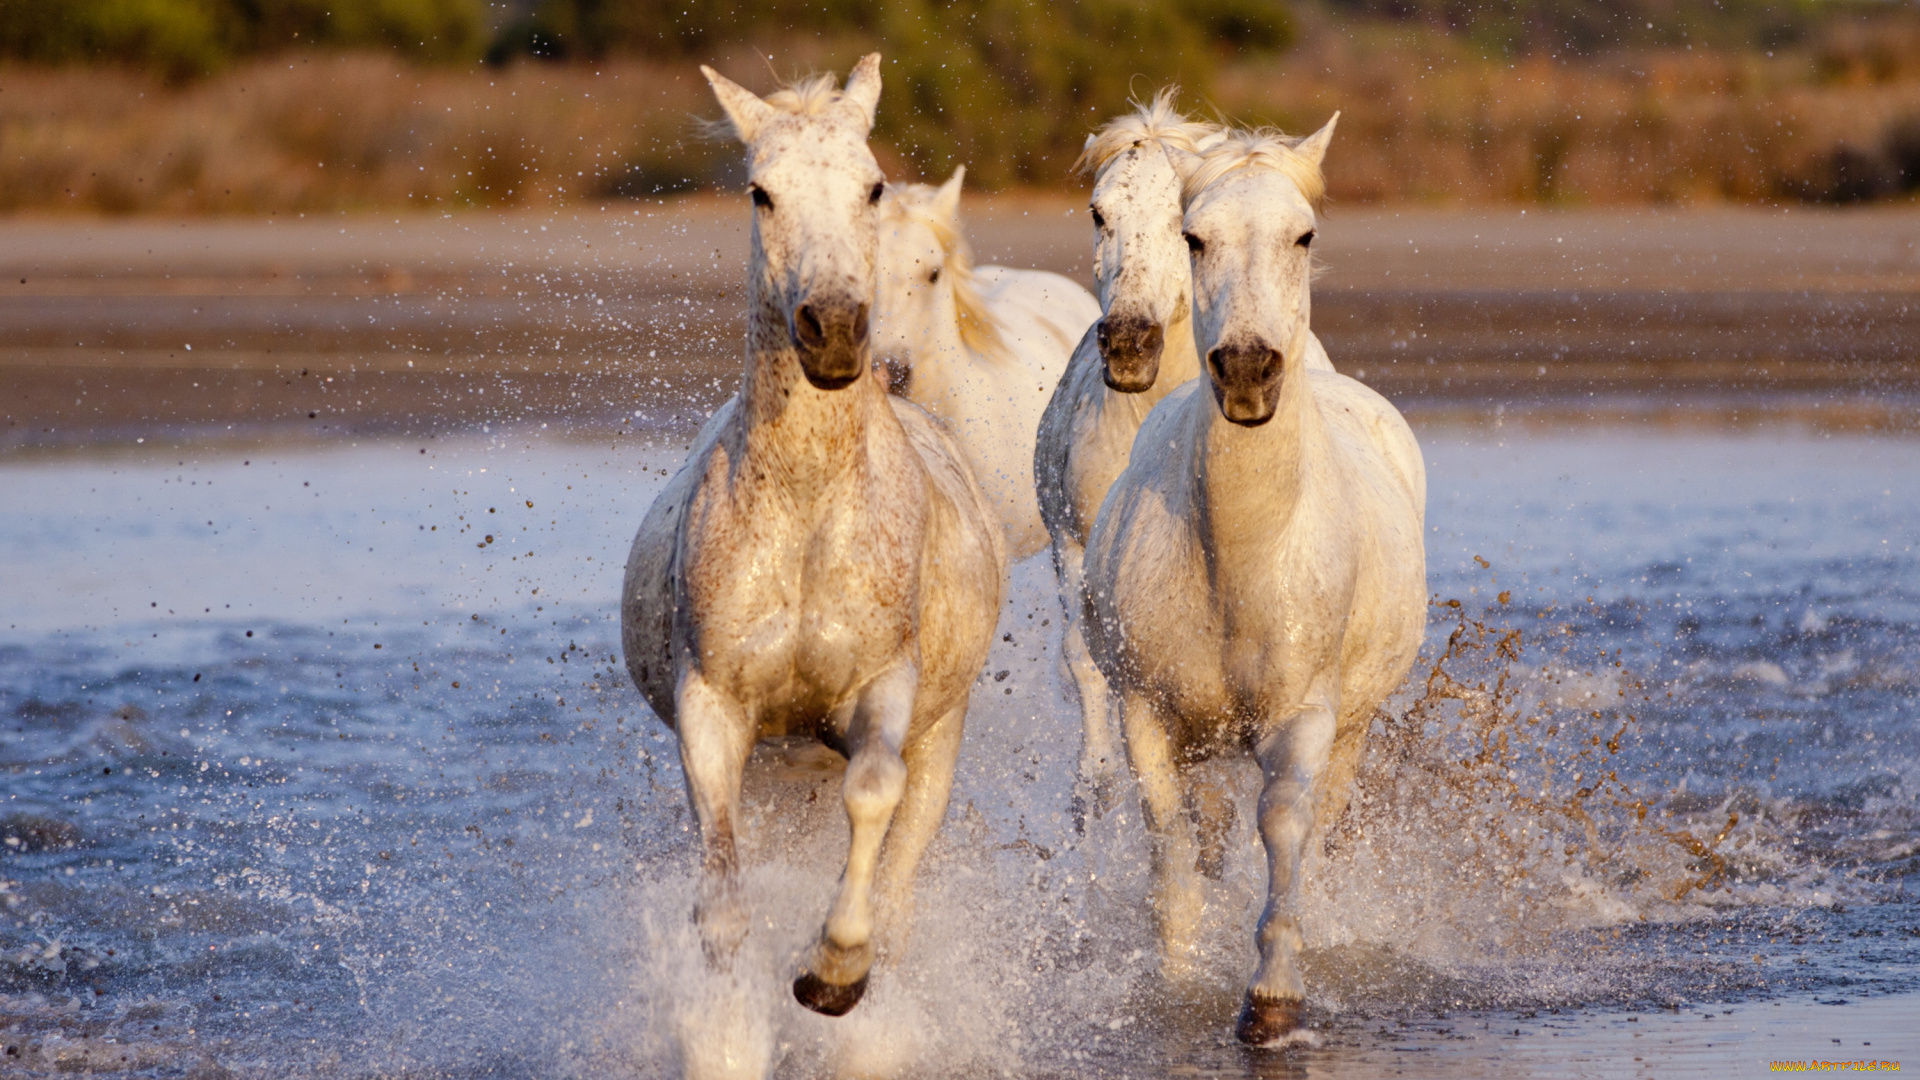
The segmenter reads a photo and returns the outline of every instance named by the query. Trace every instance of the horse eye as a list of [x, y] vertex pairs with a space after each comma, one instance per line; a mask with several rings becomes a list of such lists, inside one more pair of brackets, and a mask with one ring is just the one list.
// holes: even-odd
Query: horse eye
[[884, 182], [876, 182], [873, 186], [870, 192], [869, 199], [870, 204], [877, 203], [881, 198], [884, 192]]
[[1090, 207], [1090, 210], [1093, 223], [1097, 229], [1104, 229], [1106, 226], [1105, 218], [1097, 208]]
[[1194, 255], [1203, 252], [1205, 245], [1202, 240], [1190, 232], [1185, 232], [1183, 236], [1190, 250]]
[[1316, 234], [1316, 230], [1310, 230], [1297, 239], [1297, 245], [1304, 249], [1309, 248], [1315, 238]]
[[936, 283], [940, 280], [941, 272], [940, 268], [934, 268], [929, 276], [928, 280], [930, 284]]
[[766, 191], [756, 184], [750, 187], [752, 201], [755, 206], [764, 209], [771, 210], [773, 206], [773, 201]]

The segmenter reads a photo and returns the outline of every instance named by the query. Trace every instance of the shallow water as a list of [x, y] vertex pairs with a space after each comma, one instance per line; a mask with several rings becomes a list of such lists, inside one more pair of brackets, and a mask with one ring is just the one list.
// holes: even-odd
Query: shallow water
[[[915, 933], [845, 1020], [807, 1015], [785, 992], [794, 959], [823, 916], [845, 843], [833, 763], [800, 747], [766, 747], [749, 783], [752, 935], [730, 975], [707, 972], [689, 926], [692, 850], [672, 739], [641, 704], [618, 663], [615, 600], [628, 538], [683, 445], [664, 438], [563, 436], [533, 427], [404, 442], [242, 444], [213, 453], [148, 444], [0, 461], [5, 609], [0, 618], [0, 1034], [11, 1069], [294, 1075], [956, 1075], [1540, 1074], [1609, 1075], [1815, 1058], [1920, 1057], [1908, 1018], [1920, 1008], [1920, 804], [1920, 439], [1788, 430], [1731, 432], [1429, 427], [1431, 590], [1527, 637], [1513, 675], [1537, 707], [1567, 720], [1545, 747], [1571, 762], [1591, 711], [1625, 734], [1608, 764], [1664, 827], [1710, 840], [1721, 870], [1596, 803], [1602, 830], [1578, 856], [1479, 866], [1461, 839], [1552, 827], [1491, 803], [1456, 823], [1402, 813], [1381, 787], [1395, 776], [1447, 776], [1445, 755], [1375, 769], [1376, 811], [1313, 869], [1307, 955], [1317, 1047], [1243, 1052], [1227, 1034], [1247, 970], [1259, 867], [1244, 851], [1209, 901], [1219, 925], [1199, 981], [1171, 992], [1157, 980], [1137, 814], [1129, 800], [1076, 835], [1067, 808], [1078, 721], [1056, 673], [1058, 607], [1043, 559], [1023, 564], [973, 710], [951, 814], [923, 875]], [[1453, 612], [1436, 608], [1430, 647], [1443, 643]]]

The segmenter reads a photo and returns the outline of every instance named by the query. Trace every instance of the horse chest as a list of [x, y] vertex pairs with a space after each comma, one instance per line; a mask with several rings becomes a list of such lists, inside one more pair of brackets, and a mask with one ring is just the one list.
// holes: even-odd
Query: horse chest
[[914, 574], [897, 545], [877, 543], [862, 529], [838, 521], [804, 528], [771, 514], [747, 514], [729, 545], [711, 545], [688, 584], [696, 639], [689, 642], [709, 681], [773, 714], [825, 714], [885, 666], [911, 638], [914, 621], [910, 602]]
[[1168, 558], [1136, 561], [1131, 569], [1139, 574], [1125, 589], [1137, 602], [1126, 621], [1131, 652], [1143, 676], [1180, 713], [1196, 716], [1249, 715], [1298, 700], [1313, 679], [1338, 664], [1352, 596], [1350, 568], [1341, 560], [1292, 550], [1302, 545], [1324, 551], [1326, 538], [1292, 535], [1291, 530], [1250, 543], [1218, 545], [1218, 537], [1200, 535], [1188, 525], [1180, 542], [1167, 544]]

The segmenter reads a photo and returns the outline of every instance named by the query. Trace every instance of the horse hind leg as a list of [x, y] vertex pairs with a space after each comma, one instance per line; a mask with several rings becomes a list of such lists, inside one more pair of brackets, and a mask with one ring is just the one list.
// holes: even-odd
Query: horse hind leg
[[1154, 866], [1155, 884], [1154, 909], [1161, 937], [1163, 975], [1180, 982], [1194, 975], [1196, 938], [1204, 904], [1196, 867], [1198, 856], [1186, 808], [1182, 774], [1175, 762], [1172, 740], [1150, 702], [1144, 696], [1129, 692], [1122, 701], [1122, 718], [1128, 758], [1140, 789]]
[[1228, 841], [1238, 814], [1230, 790], [1216, 778], [1189, 777], [1188, 785], [1190, 812], [1200, 840], [1195, 869], [1204, 877], [1216, 881], [1223, 880], [1225, 873]]
[[873, 887], [880, 850], [895, 812], [908, 789], [909, 771], [900, 751], [909, 724], [917, 677], [911, 665], [903, 664], [877, 679], [863, 691], [848, 734], [851, 753], [843, 785], [843, 798], [851, 832], [847, 861], [836, 900], [807, 964], [792, 986], [796, 999], [811, 1010], [830, 1016], [844, 1015], [862, 1000], [873, 961], [874, 916]]
[[1317, 789], [1326, 772], [1335, 734], [1334, 712], [1324, 704], [1310, 704], [1258, 742], [1254, 752], [1265, 777], [1259, 801], [1259, 826], [1269, 862], [1268, 899], [1258, 922], [1259, 967], [1247, 990], [1236, 1028], [1236, 1038], [1249, 1045], [1270, 1045], [1281, 1040], [1300, 1026], [1305, 988], [1296, 963], [1303, 944], [1294, 907], [1303, 845], [1314, 827]]

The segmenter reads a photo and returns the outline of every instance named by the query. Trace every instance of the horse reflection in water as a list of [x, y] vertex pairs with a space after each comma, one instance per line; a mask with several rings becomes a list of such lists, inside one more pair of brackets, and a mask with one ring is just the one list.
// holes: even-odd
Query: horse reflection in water
[[870, 373], [869, 324], [883, 177], [867, 145], [881, 86], [877, 53], [861, 60], [840, 92], [824, 77], [761, 99], [704, 67], [733, 131], [747, 148], [752, 201], [748, 354], [743, 386], [704, 426], [686, 463], [655, 500], [631, 548], [623, 591], [622, 639], [628, 669], [656, 714], [674, 728], [706, 859], [696, 914], [708, 956], [723, 964], [747, 934], [735, 839], [744, 769], [753, 745], [764, 736], [810, 732], [849, 757], [843, 793], [852, 839], [837, 897], [793, 991], [802, 1004], [827, 1015], [843, 1015], [860, 1001], [876, 954], [876, 909], [894, 927], [906, 916], [915, 869], [947, 805], [971, 684], [985, 661], [1004, 589], [1002, 530], [950, 438], [918, 407], [893, 395]]
[[[1189, 966], [1202, 905], [1199, 875], [1218, 871], [1231, 802], [1195, 789], [1190, 767], [1236, 747], [1250, 751], [1263, 771], [1257, 821], [1268, 859], [1268, 897], [1258, 925], [1259, 966], [1247, 990], [1236, 1034], [1257, 1046], [1285, 1041], [1300, 1025], [1304, 988], [1296, 960], [1302, 943], [1294, 908], [1302, 849], [1309, 835], [1343, 811], [1372, 713], [1406, 676], [1417, 653], [1425, 622], [1424, 468], [1417, 442], [1395, 409], [1367, 386], [1307, 361], [1310, 262], [1329, 125], [1298, 143], [1267, 133], [1236, 132], [1198, 154], [1169, 150], [1184, 175], [1184, 236], [1191, 254], [1196, 340], [1205, 375], [1167, 396], [1148, 416], [1091, 529], [1085, 556], [1087, 646], [1118, 696], [1128, 758], [1142, 790], [1156, 865], [1156, 903], [1167, 973], [1178, 978]], [[1188, 822], [1190, 812], [1201, 820], [1199, 845]]]

